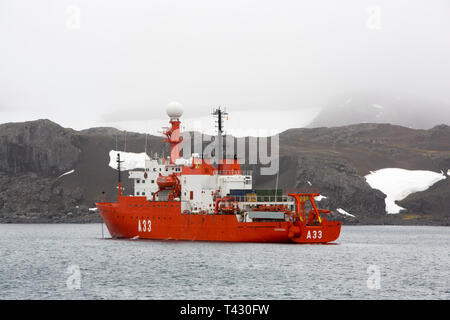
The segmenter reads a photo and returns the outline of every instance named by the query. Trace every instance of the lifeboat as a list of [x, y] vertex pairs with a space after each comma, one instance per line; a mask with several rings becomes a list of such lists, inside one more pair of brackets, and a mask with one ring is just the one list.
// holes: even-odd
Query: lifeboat
[[217, 214], [218, 213], [220, 212], [229, 214], [234, 213], [238, 210], [238, 206], [235, 197], [230, 197], [226, 196], [228, 197], [218, 198], [216, 200], [215, 210]]
[[166, 176], [162, 176], [160, 173], [159, 175], [156, 182], [160, 190], [172, 190], [177, 184], [177, 178], [172, 175]]

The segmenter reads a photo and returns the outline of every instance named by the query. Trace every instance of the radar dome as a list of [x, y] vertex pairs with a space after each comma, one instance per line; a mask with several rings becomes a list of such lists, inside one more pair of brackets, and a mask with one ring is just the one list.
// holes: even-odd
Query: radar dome
[[183, 109], [181, 104], [177, 102], [173, 102], [169, 103], [166, 110], [167, 114], [170, 118], [180, 118], [183, 113]]

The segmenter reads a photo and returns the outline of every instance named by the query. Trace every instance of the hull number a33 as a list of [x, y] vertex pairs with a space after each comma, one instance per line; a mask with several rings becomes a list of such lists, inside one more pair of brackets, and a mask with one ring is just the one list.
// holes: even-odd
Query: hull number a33
[[150, 232], [151, 230], [151, 220], [138, 220], [138, 231], [141, 232]]
[[322, 231], [320, 230], [308, 230], [306, 239], [321, 239], [322, 237]]

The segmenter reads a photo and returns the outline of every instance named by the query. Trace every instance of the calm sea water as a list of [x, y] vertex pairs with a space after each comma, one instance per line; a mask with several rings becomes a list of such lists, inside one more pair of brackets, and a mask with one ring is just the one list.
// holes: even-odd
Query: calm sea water
[[[0, 299], [450, 299], [450, 227], [371, 226], [344, 226], [338, 244], [331, 245], [261, 244], [102, 239], [102, 224], [0, 224]], [[105, 237], [109, 235], [104, 227]]]

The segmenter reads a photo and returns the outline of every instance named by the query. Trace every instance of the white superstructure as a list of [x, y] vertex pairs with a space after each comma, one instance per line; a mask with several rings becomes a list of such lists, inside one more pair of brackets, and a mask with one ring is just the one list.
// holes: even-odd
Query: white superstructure
[[[192, 168], [192, 159], [185, 159], [181, 158], [176, 164], [163, 163], [157, 159], [146, 160], [144, 169], [129, 171], [129, 178], [133, 180], [134, 192], [134, 196], [145, 196], [149, 201], [153, 201], [154, 194], [158, 192], [159, 188], [157, 181], [160, 174], [167, 177], [173, 173], [178, 173], [181, 186], [181, 195], [182, 209], [194, 212], [206, 211], [211, 214], [214, 210], [215, 200], [216, 196], [223, 197], [228, 196], [231, 189], [239, 189], [252, 190], [252, 177], [251, 172], [246, 172], [242, 174], [230, 175], [223, 175], [216, 171], [209, 174], [183, 174], [183, 168]], [[169, 192], [160, 191], [155, 197], [155, 201], [166, 200]]]

